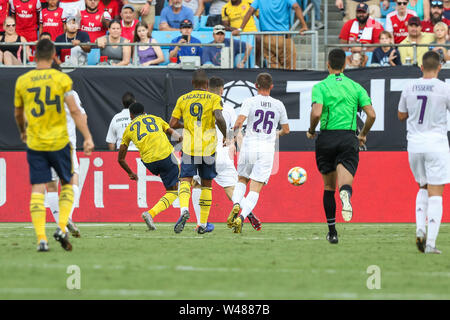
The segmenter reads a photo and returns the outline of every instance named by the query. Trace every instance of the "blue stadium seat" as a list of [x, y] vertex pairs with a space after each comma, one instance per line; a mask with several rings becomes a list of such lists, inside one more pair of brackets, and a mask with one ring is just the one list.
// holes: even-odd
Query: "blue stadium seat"
[[391, 12], [395, 10], [396, 4], [395, 2], [390, 2], [390, 5], [387, 10], [384, 9], [382, 4], [380, 4], [381, 14], [382, 18], [384, 18]]
[[154, 27], [153, 25], [153, 30], [159, 30], [160, 16], [155, 16]]
[[[366, 51], [365, 54], [368, 58], [366, 65], [366, 66], [370, 66], [372, 58], [373, 52], [369, 51]], [[352, 55], [351, 54], [351, 52], [347, 51], [345, 52], [346, 56]]]
[[87, 64], [90, 65], [96, 65], [99, 63], [100, 59], [100, 49], [98, 48], [93, 48], [87, 55]]
[[212, 32], [213, 31], [213, 27], [206, 26], [206, 21], [207, 23], [208, 16], [206, 16], [202, 15], [201, 17], [200, 15], [200, 21], [198, 31], [208, 31]]

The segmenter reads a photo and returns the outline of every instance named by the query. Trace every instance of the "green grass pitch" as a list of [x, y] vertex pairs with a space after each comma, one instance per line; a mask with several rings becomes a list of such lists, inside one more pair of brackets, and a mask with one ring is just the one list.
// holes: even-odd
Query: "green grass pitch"
[[[100, 224], [78, 224], [83, 236], [79, 239], [70, 238], [74, 248], [72, 252], [65, 252], [51, 236], [55, 228], [55, 224], [47, 224], [50, 251], [46, 253], [36, 253], [35, 234], [30, 223], [1, 223], [0, 228], [0, 299], [245, 299], [450, 299], [450, 224], [442, 224], [436, 246], [444, 252], [440, 255], [424, 255], [415, 248], [415, 224], [338, 224], [339, 244], [331, 245], [325, 239], [327, 229], [326, 224], [264, 224], [261, 231], [254, 231], [249, 223], [245, 223], [242, 234], [234, 234], [222, 223], [215, 224], [215, 229], [211, 234], [198, 235], [193, 231], [194, 225], [188, 223], [181, 234], [173, 233], [173, 224], [159, 223], [157, 231], [147, 231], [144, 223]], [[71, 264], [79, 267], [81, 289], [67, 289], [67, 279], [75, 274], [66, 273]], [[368, 289], [367, 282], [374, 283], [369, 277], [374, 276], [373, 272], [367, 273], [368, 267], [373, 265], [378, 266], [380, 271], [380, 289]]]

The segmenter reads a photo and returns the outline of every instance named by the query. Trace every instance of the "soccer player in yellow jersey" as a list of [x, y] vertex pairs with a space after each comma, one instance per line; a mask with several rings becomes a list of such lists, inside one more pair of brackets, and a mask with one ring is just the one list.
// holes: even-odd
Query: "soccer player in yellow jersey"
[[130, 142], [131, 140], [138, 149], [143, 163], [152, 174], [160, 176], [167, 191], [165, 195], [158, 201], [154, 207], [142, 214], [142, 217], [150, 230], [156, 230], [153, 218], [158, 214], [169, 207], [178, 196], [178, 184], [179, 170], [178, 163], [173, 153], [174, 149], [167, 137], [167, 134], [171, 135], [175, 141], [182, 142], [182, 137], [175, 130], [171, 129], [167, 123], [159, 117], [144, 113], [144, 106], [137, 102], [130, 105], [129, 109], [131, 122], [124, 131], [122, 141], [119, 150], [118, 161], [121, 166], [127, 173], [131, 180], [138, 180], [138, 176], [129, 167], [125, 159]]
[[[215, 164], [215, 154], [217, 142], [216, 131], [215, 127], [216, 123], [223, 136], [227, 137], [226, 124], [222, 114], [222, 106], [221, 97], [215, 93], [208, 92], [208, 78], [204, 70], [199, 69], [193, 72], [192, 83], [194, 90], [179, 97], [173, 112], [172, 117], [169, 123], [170, 127], [175, 129], [184, 128], [183, 133], [183, 139], [181, 164], [179, 196], [180, 204], [180, 217], [175, 225], [174, 231], [179, 234], [184, 228], [185, 223], [189, 218], [189, 201], [191, 193], [192, 177], [198, 174], [201, 179], [200, 211], [200, 225], [196, 232], [201, 234], [205, 233], [212, 200], [212, 181], [217, 175]], [[179, 120], [183, 119], [183, 123]]]
[[66, 103], [77, 127], [84, 137], [84, 153], [89, 156], [95, 146], [86, 122], [83, 119], [72, 94], [72, 81], [69, 76], [51, 67], [56, 51], [53, 43], [46, 38], [37, 42], [35, 58], [37, 64], [35, 69], [24, 74], [17, 79], [15, 91], [15, 117], [22, 141], [27, 144], [27, 160], [29, 165], [30, 179], [32, 187], [30, 205], [32, 220], [38, 239], [38, 251], [48, 251], [48, 243], [45, 231], [46, 210], [44, 204], [44, 193], [46, 183], [51, 181], [51, 168], [54, 168], [60, 178], [62, 187], [59, 199], [60, 217], [57, 229], [53, 236], [67, 252], [73, 249], [68, 235], [65, 231], [74, 198], [72, 183], [73, 168], [71, 158], [71, 151], [72, 147], [69, 141], [64, 103]]

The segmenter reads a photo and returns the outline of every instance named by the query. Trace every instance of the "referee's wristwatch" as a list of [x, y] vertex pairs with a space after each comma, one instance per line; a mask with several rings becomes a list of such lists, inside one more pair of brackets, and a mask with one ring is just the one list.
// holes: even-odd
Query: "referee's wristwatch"
[[309, 128], [308, 131], [309, 134], [314, 135], [315, 134], [315, 130], [311, 130], [311, 128]]

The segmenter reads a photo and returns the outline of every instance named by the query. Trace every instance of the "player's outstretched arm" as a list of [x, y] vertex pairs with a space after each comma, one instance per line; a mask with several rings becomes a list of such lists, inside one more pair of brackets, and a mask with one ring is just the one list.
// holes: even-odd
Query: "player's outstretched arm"
[[128, 146], [124, 144], [121, 144], [119, 149], [118, 156], [118, 161], [120, 165], [127, 173], [131, 180], [138, 180], [138, 176], [132, 171], [125, 160], [128, 149]]
[[214, 110], [214, 114], [216, 121], [216, 123], [224, 138], [225, 140], [227, 136], [227, 133], [226, 122], [224, 118], [221, 110]]
[[362, 129], [358, 137], [361, 146], [365, 144], [366, 142], [366, 137], [376, 119], [376, 115], [372, 105], [367, 105], [362, 108], [362, 109], [366, 114], [366, 120]]
[[180, 142], [182, 142], [183, 138], [177, 131], [171, 128], [169, 128], [164, 132], [169, 135], [173, 138], [173, 141]]
[[23, 106], [21, 107], [16, 107], [15, 110], [15, 118], [18, 129], [20, 134], [21, 139], [25, 144], [27, 139], [26, 134], [25, 118], [24, 113], [24, 108]]
[[322, 114], [323, 106], [322, 104], [314, 103], [312, 107], [310, 118], [310, 126], [306, 134], [308, 139], [313, 139], [316, 135], [315, 130], [320, 120], [320, 118]]
[[92, 137], [87, 124], [87, 117], [84, 117], [77, 106], [73, 95], [70, 94], [65, 96], [64, 101], [67, 105], [78, 130], [81, 132], [84, 138], [83, 148], [86, 155], [90, 155], [94, 149], [94, 145]]

